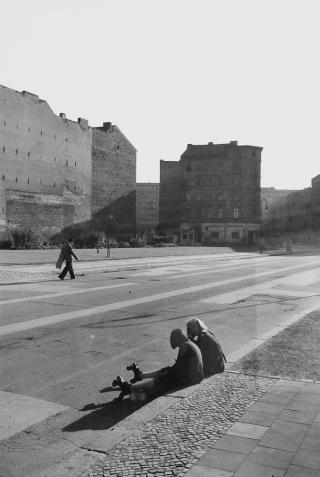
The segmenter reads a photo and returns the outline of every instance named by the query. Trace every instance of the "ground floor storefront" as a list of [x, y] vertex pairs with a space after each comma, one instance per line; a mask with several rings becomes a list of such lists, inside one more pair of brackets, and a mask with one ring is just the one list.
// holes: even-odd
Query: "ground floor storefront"
[[198, 243], [204, 245], [235, 244], [253, 244], [258, 241], [260, 234], [260, 223], [209, 223], [208, 222], [195, 224], [191, 223], [182, 223], [181, 228], [180, 241], [181, 245], [192, 245]]

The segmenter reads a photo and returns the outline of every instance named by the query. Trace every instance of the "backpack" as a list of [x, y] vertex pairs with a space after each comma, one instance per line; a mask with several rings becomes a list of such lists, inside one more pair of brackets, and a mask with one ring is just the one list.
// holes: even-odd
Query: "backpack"
[[217, 338], [214, 334], [214, 333], [208, 330], [208, 333], [211, 335], [215, 342], [217, 346], [218, 350], [217, 366], [216, 371], [217, 373], [221, 373], [224, 372], [225, 368], [225, 364], [227, 361], [227, 360], [220, 344]]

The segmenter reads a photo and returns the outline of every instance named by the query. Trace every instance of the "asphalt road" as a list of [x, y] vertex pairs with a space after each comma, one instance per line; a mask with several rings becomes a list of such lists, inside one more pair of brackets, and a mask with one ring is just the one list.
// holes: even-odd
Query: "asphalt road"
[[[170, 349], [169, 336], [172, 329], [178, 327], [185, 328], [185, 323], [192, 317], [200, 317], [220, 339], [227, 358], [234, 356], [261, 335], [265, 335], [288, 320], [290, 316], [320, 307], [320, 256], [262, 256], [250, 254], [246, 257], [231, 254], [227, 260], [218, 256], [204, 257], [188, 262], [187, 256], [182, 263], [166, 265], [138, 270], [90, 275], [71, 281], [3, 286], [0, 290], [0, 375], [2, 408], [0, 430], [0, 476], [11, 477], [44, 475], [45, 469], [62, 459], [77, 446], [90, 447], [90, 441], [135, 410], [141, 403], [128, 403], [118, 406], [111, 401], [118, 394], [109, 387], [115, 376], [131, 377], [125, 367], [133, 361], [138, 362], [142, 370], [151, 370], [173, 363], [176, 352]], [[99, 393], [107, 387], [107, 392]]]

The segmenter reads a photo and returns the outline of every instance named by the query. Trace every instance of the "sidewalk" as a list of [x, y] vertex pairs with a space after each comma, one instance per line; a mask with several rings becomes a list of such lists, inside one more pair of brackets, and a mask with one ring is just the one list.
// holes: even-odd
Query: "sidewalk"
[[[229, 363], [227, 372], [208, 379], [199, 385], [166, 395], [147, 405], [125, 420], [105, 432], [103, 441], [91, 443], [92, 452], [82, 459], [83, 467], [81, 472], [73, 474], [69, 464], [69, 475], [97, 477], [127, 477], [131, 476], [148, 477], [184, 476], [191, 477], [320, 477], [320, 353], [318, 344], [320, 335], [320, 312], [313, 312], [276, 335], [236, 363]], [[288, 359], [282, 359], [289, 352]], [[270, 367], [274, 373], [268, 374]]]
[[[139, 249], [112, 249], [112, 258], [107, 259], [105, 249], [97, 255], [95, 249], [75, 251], [80, 260], [74, 266], [76, 276], [82, 276], [91, 273], [97, 273], [133, 270], [145, 267], [154, 267], [182, 263], [187, 260], [199, 261], [213, 258], [226, 260], [234, 258], [256, 258], [265, 256], [288, 255], [284, 250], [268, 250], [261, 256], [257, 251], [235, 252], [225, 247], [220, 248], [210, 247], [166, 247], [159, 249], [153, 248]], [[57, 258], [57, 250], [38, 250], [26, 251], [20, 250], [18, 251], [0, 251], [0, 285], [23, 283], [27, 283], [56, 280], [59, 272], [55, 267], [55, 262]], [[318, 253], [318, 249], [307, 249], [303, 247], [296, 247], [291, 254]], [[47, 262], [51, 259], [51, 263]]]
[[[187, 255], [185, 254], [166, 255], [165, 250], [162, 256], [149, 256], [137, 258], [133, 258], [127, 257], [115, 259], [107, 259], [80, 261], [75, 261], [74, 265], [75, 275], [80, 276], [95, 273], [111, 272], [135, 270], [143, 268], [148, 268], [181, 264], [192, 261], [199, 263], [199, 262], [214, 258], [228, 260], [235, 258], [235, 254], [230, 252], [217, 254], [207, 253]], [[55, 268], [55, 263], [35, 265], [30, 264], [24, 265], [0, 265], [0, 285], [18, 283], [36, 282], [52, 280], [56, 280], [60, 270]], [[236, 257], [240, 259], [261, 256], [254, 253], [237, 253]], [[193, 248], [189, 252], [194, 253]]]

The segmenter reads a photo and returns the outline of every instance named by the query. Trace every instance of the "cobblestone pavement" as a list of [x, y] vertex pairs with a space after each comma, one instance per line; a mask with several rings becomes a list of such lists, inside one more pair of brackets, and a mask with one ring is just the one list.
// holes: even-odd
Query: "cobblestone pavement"
[[260, 396], [274, 384], [275, 380], [268, 378], [259, 378], [226, 372], [205, 381], [193, 392], [187, 397], [180, 399], [169, 408], [142, 426], [138, 434], [130, 436], [107, 452], [105, 457], [97, 461], [88, 473], [88, 477], [139, 477], [157, 477], [180, 476], [189, 470], [202, 456]]

